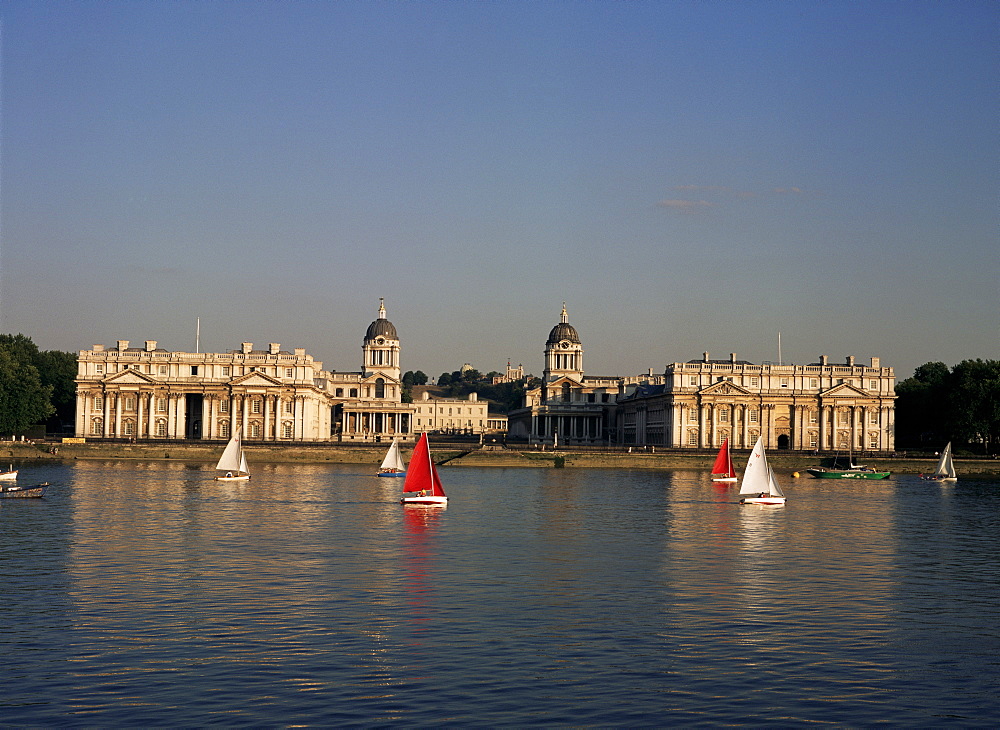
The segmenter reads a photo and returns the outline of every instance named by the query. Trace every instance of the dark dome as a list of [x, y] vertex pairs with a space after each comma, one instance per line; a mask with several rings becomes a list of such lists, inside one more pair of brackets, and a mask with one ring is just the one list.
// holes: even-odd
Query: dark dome
[[554, 344], [566, 340], [578, 344], [581, 342], [578, 334], [575, 328], [567, 322], [561, 322], [552, 328], [548, 337], [547, 344]]
[[398, 339], [397, 333], [393, 324], [386, 319], [380, 318], [371, 323], [368, 328], [365, 339], [370, 340], [380, 336], [394, 340]]

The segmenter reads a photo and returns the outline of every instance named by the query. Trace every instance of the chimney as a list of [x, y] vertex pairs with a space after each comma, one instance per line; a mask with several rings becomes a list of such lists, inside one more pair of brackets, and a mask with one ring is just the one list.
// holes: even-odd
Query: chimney
[[707, 363], [708, 361], [709, 363], [709, 351], [708, 353], [707, 351], [703, 353], [703, 361]]
[[731, 359], [731, 363], [735, 365], [737, 360], [735, 352], [730, 354]]
[[879, 369], [880, 367], [880, 357], [875, 356], [871, 356], [871, 367], [875, 369]]
[[855, 357], [851, 355], [852, 356], [847, 356], [846, 360], [846, 364], [852, 368], [855, 364]]
[[94, 352], [104, 352], [106, 347], [102, 344], [94, 344], [92, 348]]
[[145, 352], [151, 352], [155, 350], [157, 346], [157, 341], [153, 341], [147, 340], [145, 343]]
[[125, 351], [129, 346], [129, 340], [118, 340], [117, 343], [119, 352]]
[[820, 355], [820, 365], [823, 366], [827, 366], [828, 364], [828, 356], [824, 355]]
[[275, 355], [279, 354], [280, 348], [280, 343], [269, 343], [269, 352], [271, 355]]
[[252, 352], [253, 347], [253, 343], [247, 342], [242, 342], [242, 351], [244, 354], [248, 354]]

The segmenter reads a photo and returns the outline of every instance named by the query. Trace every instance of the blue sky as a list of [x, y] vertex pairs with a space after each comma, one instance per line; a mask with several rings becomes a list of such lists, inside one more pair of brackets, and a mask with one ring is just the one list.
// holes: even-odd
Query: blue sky
[[358, 370], [362, 337], [382, 298], [402, 340], [402, 366], [434, 376], [469, 362], [483, 371], [502, 370], [508, 359], [539, 375], [544, 342], [565, 301], [585, 347], [584, 366], [591, 375], [634, 374], [702, 356], [773, 360], [798, 363], [878, 356], [903, 379], [924, 362], [1000, 357], [1000, 4], [990, 2], [104, 2], [0, 2], [0, 331], [29, 334], [42, 349], [77, 350], [125, 339], [192, 351], [199, 317], [202, 351], [226, 351], [245, 341], [305, 348], [330, 369]]

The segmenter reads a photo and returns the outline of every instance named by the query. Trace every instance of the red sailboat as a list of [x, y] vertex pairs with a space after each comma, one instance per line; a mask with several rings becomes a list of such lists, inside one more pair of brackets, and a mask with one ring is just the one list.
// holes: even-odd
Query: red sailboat
[[403, 487], [404, 496], [400, 499], [401, 504], [436, 505], [447, 505], [448, 499], [444, 491], [434, 463], [430, 454], [427, 433], [423, 433], [417, 443], [407, 469], [406, 478]]
[[729, 447], [729, 443], [728, 438], [723, 441], [712, 469], [712, 480], [715, 482], [736, 482], [737, 478], [732, 459]]

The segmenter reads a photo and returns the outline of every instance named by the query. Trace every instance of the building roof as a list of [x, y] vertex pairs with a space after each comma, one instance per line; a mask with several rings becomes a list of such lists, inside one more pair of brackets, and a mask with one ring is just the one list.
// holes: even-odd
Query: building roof
[[548, 337], [547, 344], [554, 344], [565, 340], [581, 345], [581, 341], [575, 328], [568, 323], [568, 315], [564, 302], [561, 314], [561, 321], [552, 328]]
[[397, 332], [393, 324], [386, 319], [386, 314], [382, 298], [380, 298], [380, 305], [378, 318], [369, 325], [366, 333], [365, 340], [370, 340], [380, 336], [389, 339], [398, 340]]

